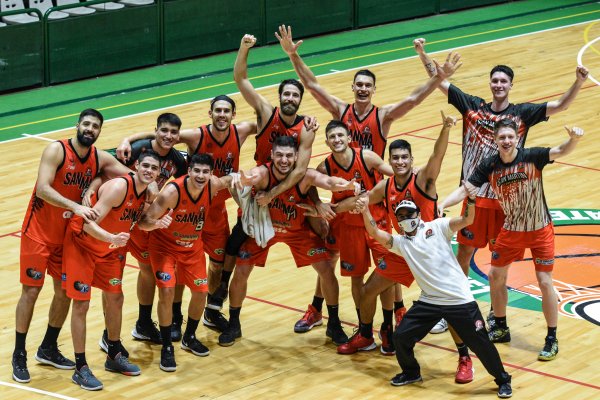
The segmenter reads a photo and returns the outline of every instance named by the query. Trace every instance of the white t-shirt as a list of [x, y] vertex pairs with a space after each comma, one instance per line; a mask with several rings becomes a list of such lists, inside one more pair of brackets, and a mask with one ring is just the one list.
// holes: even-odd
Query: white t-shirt
[[390, 250], [401, 255], [406, 261], [418, 284], [422, 291], [419, 301], [439, 305], [458, 305], [475, 301], [470, 291], [468, 280], [456, 259], [450, 243], [453, 233], [449, 226], [449, 218], [441, 218], [428, 222], [421, 222], [415, 236], [393, 235], [393, 246]]

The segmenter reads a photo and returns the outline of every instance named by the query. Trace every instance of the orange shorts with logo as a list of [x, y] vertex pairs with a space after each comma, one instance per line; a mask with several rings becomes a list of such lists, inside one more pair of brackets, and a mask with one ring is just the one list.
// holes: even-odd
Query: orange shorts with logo
[[523, 259], [525, 249], [530, 248], [536, 271], [549, 272], [553, 270], [554, 264], [554, 252], [555, 248], [553, 223], [545, 227], [535, 231], [523, 232], [510, 231], [502, 229], [497, 239], [492, 254], [491, 265], [497, 267], [502, 267], [510, 264], [515, 261]]
[[141, 230], [136, 225], [130, 233], [130, 239], [127, 245], [127, 250], [139, 263], [144, 264], [150, 264], [149, 253], [148, 248], [149, 232]]
[[206, 263], [203, 246], [199, 245], [189, 251], [182, 251], [171, 246], [153, 242], [152, 235], [149, 243], [150, 259], [157, 287], [164, 288], [175, 287], [176, 284], [184, 285], [189, 287], [191, 291], [200, 292], [208, 292], [208, 284], [206, 268]]
[[225, 247], [230, 234], [230, 229], [227, 210], [224, 204], [221, 206], [213, 204], [209, 210], [208, 216], [201, 235], [205, 252], [213, 262], [223, 264], [225, 257]]
[[[460, 230], [457, 235], [457, 241], [461, 244], [477, 248], [483, 248], [489, 245], [489, 249], [493, 250], [497, 238], [504, 223], [505, 217], [503, 211], [497, 208], [486, 208], [475, 206], [475, 218], [473, 224]], [[466, 201], [464, 201], [461, 216], [466, 208]]]
[[62, 266], [63, 244], [57, 245], [40, 243], [30, 238], [26, 235], [22, 233], [20, 247], [20, 282], [25, 285], [38, 287], [43, 286], [46, 273], [55, 279], [61, 280]]

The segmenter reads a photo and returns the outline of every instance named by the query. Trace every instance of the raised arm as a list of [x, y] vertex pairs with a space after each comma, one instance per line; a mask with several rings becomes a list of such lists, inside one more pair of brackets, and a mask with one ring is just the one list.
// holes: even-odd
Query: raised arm
[[463, 214], [459, 217], [455, 217], [449, 220], [449, 225], [450, 229], [455, 232], [460, 230], [472, 224], [474, 220], [475, 214], [475, 196], [470, 196], [467, 202], [467, 205]]
[[257, 131], [257, 124], [254, 122], [244, 121], [242, 122], [236, 125], [236, 126], [240, 143], [240, 146], [244, 143], [247, 138], [252, 135], [256, 135]]
[[546, 112], [546, 116], [550, 116], [559, 112], [566, 110], [573, 101], [577, 95], [583, 84], [587, 78], [589, 73], [588, 69], [581, 65], [576, 68], [576, 78], [574, 82], [568, 90], [557, 100], [551, 101], [547, 103]]
[[[417, 53], [425, 69], [430, 77], [434, 76], [436, 72], [436, 68], [433, 61], [425, 51], [424, 48], [426, 41], [424, 38], [418, 38], [413, 41], [414, 46]], [[450, 83], [445, 79], [439, 83], [438, 87], [447, 97]]]
[[369, 235], [382, 245], [389, 249], [393, 248], [393, 236], [389, 233], [378, 228], [377, 223], [372, 216], [369, 210], [368, 202], [362, 210], [363, 219], [365, 227]]
[[549, 154], [549, 158], [551, 161], [569, 154], [573, 151], [579, 141], [583, 136], [584, 132], [581, 128], [576, 127], [570, 128], [566, 126], [565, 127], [569, 135], [569, 139], [560, 145], [555, 147], [551, 148]]
[[314, 74], [304, 62], [299, 55], [297, 50], [304, 41], [300, 40], [294, 43], [292, 39], [292, 30], [290, 26], [280, 25], [278, 34], [276, 31], [275, 35], [279, 41], [283, 50], [287, 53], [292, 63], [297, 74], [304, 85], [321, 106], [327, 110], [331, 114], [334, 119], [340, 119], [346, 105], [346, 103], [340, 99], [327, 93], [323, 87], [319, 84]]
[[235, 63], [234, 68], [234, 79], [242, 95], [247, 103], [256, 111], [257, 115], [259, 128], [262, 128], [262, 124], [266, 122], [273, 109], [269, 101], [257, 92], [248, 78], [247, 69], [247, 61], [250, 48], [254, 46], [256, 42], [256, 38], [252, 35], [246, 34], [242, 39]]

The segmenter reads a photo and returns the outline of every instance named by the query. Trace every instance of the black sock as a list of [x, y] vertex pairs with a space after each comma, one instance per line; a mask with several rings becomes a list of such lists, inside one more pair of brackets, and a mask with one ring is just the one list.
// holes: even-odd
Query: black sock
[[160, 334], [161, 332], [162, 345], [165, 346], [170, 346], [172, 345], [171, 338], [171, 325], [167, 325], [169, 326], [159, 326]]
[[506, 316], [504, 317], [497, 317], [495, 316], [494, 318], [496, 326], [497, 326], [503, 329], [507, 329], [507, 323]]
[[151, 325], [152, 324], [152, 320], [151, 315], [153, 306], [152, 304], [148, 305], [145, 305], [139, 304], [139, 320], [142, 324], [146, 323]]
[[121, 352], [121, 341], [119, 340], [115, 341], [111, 341], [110, 338], [107, 342], [108, 348], [108, 356], [112, 359], [114, 360], [118, 353]]
[[87, 365], [86, 356], [85, 357], [85, 352], [81, 353], [75, 353], [76, 368], [79, 372], [83, 366]]
[[182, 305], [182, 302], [173, 302], [172, 307], [173, 320], [175, 320], [180, 321], [178, 320], [183, 320], [183, 317], [181, 309]]
[[368, 324], [362, 323], [361, 323], [359, 328], [361, 336], [365, 337], [366, 338], [371, 338], [373, 337], [373, 333], [372, 331], [373, 327], [373, 323], [372, 322]]
[[456, 346], [460, 357], [469, 357], [468, 347], [463, 343], [456, 343]]
[[384, 321], [383, 322], [384, 326], [389, 327], [387, 326], [391, 327], [393, 324], [393, 311], [391, 310], [382, 309], [383, 317]]
[[230, 306], [229, 310], [229, 314], [230, 318], [229, 323], [231, 325], [236, 325], [234, 324], [240, 325], [240, 323], [239, 319], [240, 315], [241, 307], [232, 307]]
[[188, 318], [186, 328], [184, 335], [185, 338], [188, 339], [192, 337], [195, 337], [196, 330], [199, 324], [199, 320], [192, 319], [192, 318], [188, 316]]
[[42, 348], [49, 348], [53, 346], [57, 346], [57, 341], [61, 328], [61, 327], [56, 328], [49, 325], [48, 324], [47, 329], [47, 330], [44, 337], [42, 342], [41, 345]]
[[360, 310], [358, 307], [356, 310], [357, 316], [359, 322], [359, 324], [361, 320], [360, 317]]
[[312, 305], [318, 312], [322, 312], [322, 307], [324, 300], [324, 298], [322, 297], [314, 296], [313, 298]]
[[394, 311], [396, 311], [401, 308], [405, 306], [404, 305], [403, 300], [399, 300], [401, 301], [395, 301], [394, 304]]
[[547, 330], [547, 338], [552, 338], [556, 339], [557, 335], [557, 327], [548, 327]]
[[16, 331], [15, 342], [15, 352], [20, 351], [25, 351], [26, 349], [26, 339], [27, 333], [21, 333]]
[[338, 312], [339, 310], [339, 306], [337, 305], [329, 305], [328, 303], [327, 308], [329, 316], [329, 320], [328, 324], [331, 323], [339, 323], [339, 316]]
[[220, 285], [221, 285], [226, 288], [228, 287], [229, 283], [232, 273], [232, 271], [227, 271], [223, 270], [221, 274], [221, 281]]

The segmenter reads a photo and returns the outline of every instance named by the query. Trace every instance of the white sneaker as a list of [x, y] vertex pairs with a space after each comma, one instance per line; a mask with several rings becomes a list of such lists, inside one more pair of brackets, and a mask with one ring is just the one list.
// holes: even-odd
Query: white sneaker
[[441, 319], [430, 331], [430, 333], [435, 334], [443, 333], [444, 332], [448, 330], [448, 324], [445, 319]]

